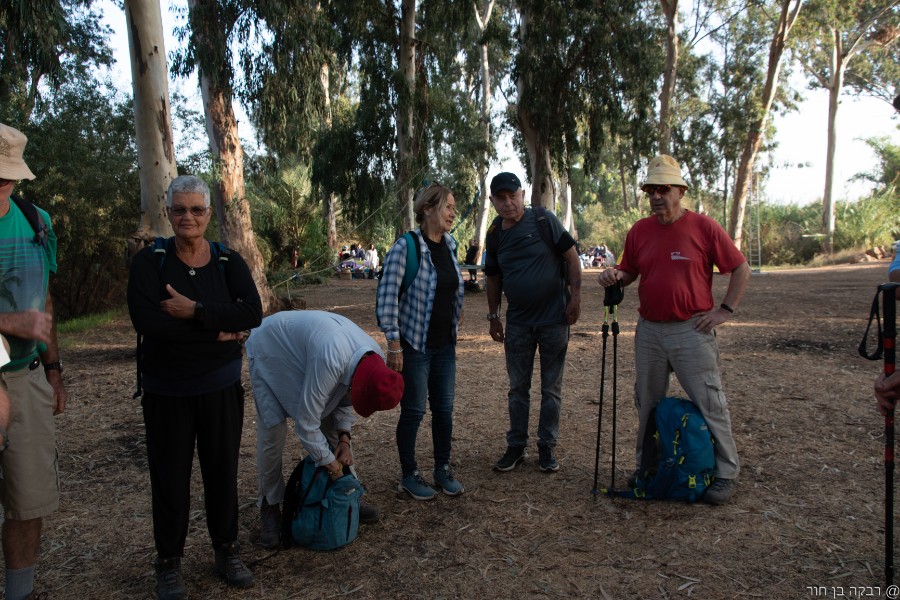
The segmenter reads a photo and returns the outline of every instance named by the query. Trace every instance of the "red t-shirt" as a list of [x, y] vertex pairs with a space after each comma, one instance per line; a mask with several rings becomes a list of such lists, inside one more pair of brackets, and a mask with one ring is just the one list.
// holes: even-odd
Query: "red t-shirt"
[[723, 228], [711, 218], [687, 210], [684, 215], [672, 224], [662, 225], [655, 215], [639, 220], [631, 229], [627, 235], [622, 257], [618, 269], [640, 277], [638, 292], [641, 316], [650, 321], [685, 321], [696, 313], [713, 309], [712, 283], [713, 265], [722, 273], [729, 273], [747, 260], [736, 247]]

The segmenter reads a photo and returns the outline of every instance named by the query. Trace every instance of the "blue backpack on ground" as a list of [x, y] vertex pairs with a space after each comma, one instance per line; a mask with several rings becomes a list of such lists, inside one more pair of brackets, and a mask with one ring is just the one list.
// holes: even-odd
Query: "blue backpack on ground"
[[348, 473], [333, 482], [325, 467], [317, 467], [310, 457], [306, 456], [295, 468], [288, 482], [285, 494], [282, 521], [282, 539], [285, 547], [296, 545], [316, 550], [334, 550], [352, 542], [358, 536], [360, 500], [364, 493], [362, 485], [354, 475]]
[[642, 463], [634, 490], [623, 495], [637, 498], [678, 500], [692, 503], [701, 499], [707, 488], [714, 479], [715, 458], [714, 453], [714, 440], [702, 415], [694, 403], [685, 398], [668, 397], [661, 400], [655, 411], [656, 428], [648, 427], [643, 446]]

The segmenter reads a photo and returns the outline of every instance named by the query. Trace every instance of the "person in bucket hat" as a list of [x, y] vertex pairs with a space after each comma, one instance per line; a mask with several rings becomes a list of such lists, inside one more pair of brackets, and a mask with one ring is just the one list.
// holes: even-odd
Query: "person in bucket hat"
[[[10, 414], [17, 415], [3, 436], [9, 444], [0, 454], [0, 466], [3, 476], [0, 486], [0, 498], [6, 514], [2, 529], [5, 565], [5, 598], [24, 598], [33, 593], [35, 568], [39, 555], [42, 519], [56, 510], [59, 504], [57, 457], [54, 417], [64, 411], [67, 395], [63, 382], [52, 303], [48, 288], [49, 276], [57, 270], [57, 241], [48, 213], [12, 193], [18, 180], [36, 178], [23, 159], [28, 137], [15, 128], [0, 123], [0, 257], [0, 277], [4, 282], [4, 294], [0, 295], [0, 331], [9, 341], [9, 362], [0, 368], [0, 387], [5, 389], [10, 401]], [[44, 228], [46, 244], [35, 244], [36, 232], [24, 210], [30, 213]]]
[[[294, 419], [296, 434], [304, 448], [319, 466], [325, 466], [333, 477], [339, 477], [345, 467], [354, 468], [351, 428], [355, 421], [354, 411], [364, 417], [397, 407], [404, 390], [403, 376], [386, 366], [383, 353], [378, 343], [345, 316], [322, 311], [305, 310], [282, 312], [266, 317], [245, 343], [257, 412], [257, 459], [261, 531], [259, 544], [268, 548], [278, 547], [281, 521], [280, 506], [285, 494], [285, 483], [282, 471], [282, 456], [287, 434], [286, 418]], [[378, 520], [378, 510], [367, 501], [360, 504], [360, 522], [371, 523]]]
[[[715, 440], [715, 480], [705, 493], [704, 500], [712, 504], [723, 504], [732, 497], [740, 467], [719, 369], [719, 357], [714, 328], [732, 317], [742, 298], [750, 277], [749, 264], [722, 227], [712, 219], [689, 210], [681, 204], [688, 186], [682, 175], [679, 163], [670, 155], [658, 155], [650, 161], [642, 190], [647, 194], [653, 215], [640, 220], [628, 232], [619, 265], [602, 271], [597, 280], [603, 286], [628, 285], [639, 278], [639, 318], [635, 337], [636, 401], [639, 417], [636, 450], [636, 463], [640, 469], [644, 432], [659, 401], [668, 394], [670, 372], [674, 371], [683, 388], [702, 413]], [[723, 273], [731, 273], [726, 293], [720, 304], [715, 303], [711, 289], [713, 264]]]

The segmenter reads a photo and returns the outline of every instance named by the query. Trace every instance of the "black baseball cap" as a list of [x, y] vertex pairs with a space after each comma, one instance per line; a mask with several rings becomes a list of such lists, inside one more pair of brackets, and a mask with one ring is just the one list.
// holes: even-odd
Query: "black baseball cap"
[[501, 172], [492, 179], [490, 186], [491, 193], [495, 194], [501, 191], [506, 191], [515, 192], [522, 188], [519, 178], [515, 174], [508, 172]]

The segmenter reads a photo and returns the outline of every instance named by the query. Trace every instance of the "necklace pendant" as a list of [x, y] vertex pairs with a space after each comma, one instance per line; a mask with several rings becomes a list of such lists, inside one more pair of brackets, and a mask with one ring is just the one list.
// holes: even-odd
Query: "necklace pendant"
[[195, 276], [196, 274], [196, 272], [194, 268], [192, 267], [190, 267], [188, 272], [190, 276]]

